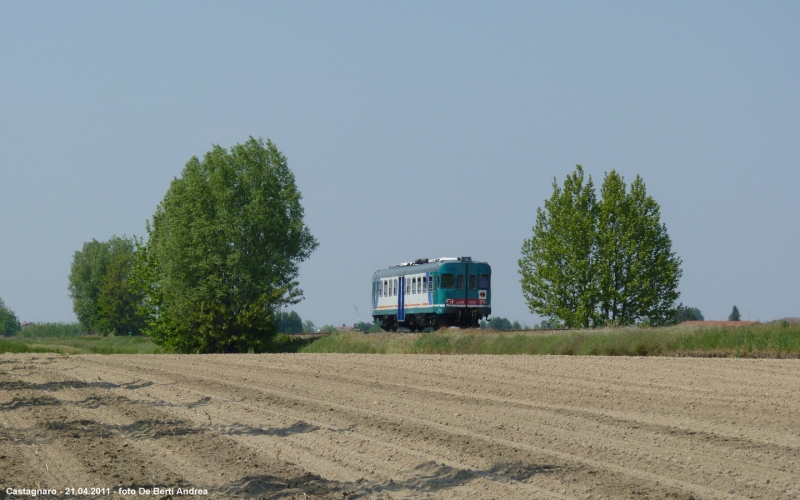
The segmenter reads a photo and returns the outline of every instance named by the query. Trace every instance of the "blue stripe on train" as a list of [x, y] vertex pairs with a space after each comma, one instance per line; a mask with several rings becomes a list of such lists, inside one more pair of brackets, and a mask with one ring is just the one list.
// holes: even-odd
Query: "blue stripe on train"
[[404, 306], [405, 284], [405, 277], [399, 277], [398, 300], [398, 310], [397, 317], [398, 321], [404, 321], [405, 317]]

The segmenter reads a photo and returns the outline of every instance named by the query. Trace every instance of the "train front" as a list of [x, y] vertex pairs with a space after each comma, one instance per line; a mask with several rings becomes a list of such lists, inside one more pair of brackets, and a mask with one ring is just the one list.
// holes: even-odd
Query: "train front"
[[464, 327], [477, 327], [481, 319], [488, 317], [491, 313], [491, 266], [485, 262], [474, 262], [468, 257], [462, 257], [456, 261], [442, 263], [438, 270], [439, 278], [436, 302], [438, 307], [445, 306], [439, 312], [448, 317], [447, 323]]

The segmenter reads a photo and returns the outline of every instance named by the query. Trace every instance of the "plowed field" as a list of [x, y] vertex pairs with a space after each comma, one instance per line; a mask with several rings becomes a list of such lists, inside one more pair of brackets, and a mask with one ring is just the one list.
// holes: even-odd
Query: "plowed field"
[[[109, 488], [82, 497], [120, 498], [120, 488], [151, 489], [150, 495], [126, 495], [137, 498], [178, 498], [178, 488], [208, 490], [208, 498], [688, 498], [798, 498], [800, 491], [800, 360], [525, 356], [303, 355], [107, 356], [5, 355], [0, 356], [0, 496], [16, 497], [11, 488], [53, 488], [61, 498], [72, 488]], [[152, 491], [153, 485], [173, 490]]]

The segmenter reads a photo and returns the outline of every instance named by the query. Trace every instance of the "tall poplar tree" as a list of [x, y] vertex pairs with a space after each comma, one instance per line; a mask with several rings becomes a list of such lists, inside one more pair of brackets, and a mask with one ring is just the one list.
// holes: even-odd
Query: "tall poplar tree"
[[595, 279], [597, 246], [596, 230], [597, 206], [592, 179], [585, 180], [582, 167], [577, 164], [575, 172], [567, 176], [562, 189], [554, 178], [552, 195], [543, 208], [537, 209], [536, 223], [533, 228], [533, 237], [525, 240], [522, 249], [522, 258], [518, 261], [523, 294], [531, 311], [550, 318], [558, 318], [569, 327], [587, 327], [596, 325], [597, 284]]
[[269, 349], [276, 330], [277, 315], [281, 307], [299, 302], [303, 294], [297, 281], [299, 263], [309, 257], [318, 244], [304, 224], [300, 193], [284, 156], [272, 142], [252, 138], [227, 150], [216, 145], [201, 159], [194, 157], [189, 160], [180, 177], [174, 180], [148, 226], [149, 240], [138, 250], [137, 283], [145, 295], [143, 313], [147, 320], [146, 332], [158, 344], [183, 352], [262, 352]]
[[680, 260], [672, 251], [665, 225], [661, 223], [659, 206], [646, 192], [644, 183], [638, 175], [629, 192], [622, 177], [613, 170], [605, 176], [599, 201], [595, 197], [591, 177], [584, 183], [583, 168], [578, 164], [574, 173], [566, 177], [563, 188], [553, 181], [553, 194], [538, 211], [532, 237], [525, 240], [519, 262], [522, 290], [531, 312], [562, 321], [567, 327], [587, 327], [605, 325], [625, 325], [646, 322], [657, 325], [674, 322], [678, 280], [681, 276]]

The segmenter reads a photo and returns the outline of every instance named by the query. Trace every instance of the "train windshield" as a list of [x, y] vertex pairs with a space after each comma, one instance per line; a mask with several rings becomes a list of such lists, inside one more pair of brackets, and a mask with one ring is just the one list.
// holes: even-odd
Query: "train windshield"
[[478, 287], [481, 289], [489, 289], [490, 287], [490, 275], [482, 274], [480, 274], [478, 280]]
[[455, 279], [453, 274], [442, 274], [441, 277], [441, 288], [446, 289], [450, 289], [454, 288], [455, 283]]

